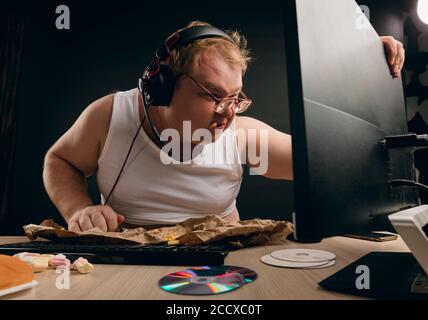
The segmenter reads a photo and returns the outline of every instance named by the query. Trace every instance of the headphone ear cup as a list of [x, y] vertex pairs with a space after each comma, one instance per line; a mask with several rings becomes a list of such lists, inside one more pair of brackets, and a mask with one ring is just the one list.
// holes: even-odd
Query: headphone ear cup
[[147, 84], [148, 86], [148, 91], [152, 100], [152, 105], [157, 106], [169, 106], [170, 102], [171, 102], [176, 82], [176, 78], [173, 73], [170, 67], [166, 65], [160, 65], [160, 70], [157, 74], [150, 78]]

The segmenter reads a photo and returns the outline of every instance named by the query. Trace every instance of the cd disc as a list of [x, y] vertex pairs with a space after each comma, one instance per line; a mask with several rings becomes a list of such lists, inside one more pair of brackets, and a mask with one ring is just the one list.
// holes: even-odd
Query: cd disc
[[262, 257], [261, 256], [261, 261], [266, 264], [274, 266], [290, 268], [301, 269], [313, 269], [324, 268], [332, 266], [335, 264], [335, 260], [326, 261], [322, 262], [295, 262], [291, 261], [281, 260], [274, 258], [269, 254]]
[[237, 289], [245, 284], [253, 281], [257, 278], [257, 274], [253, 271], [245, 268], [233, 266], [217, 266], [215, 267], [204, 266], [200, 267], [195, 267], [169, 274], [159, 280], [159, 284], [160, 288], [166, 291], [179, 294], [190, 295], [203, 295], [218, 294], [228, 292]]
[[314, 262], [312, 263], [321, 262], [325, 262], [333, 260], [336, 256], [332, 253], [327, 251], [322, 250], [308, 249], [287, 249], [285, 250], [281, 250], [275, 251], [270, 254], [273, 258], [281, 260], [297, 262]]

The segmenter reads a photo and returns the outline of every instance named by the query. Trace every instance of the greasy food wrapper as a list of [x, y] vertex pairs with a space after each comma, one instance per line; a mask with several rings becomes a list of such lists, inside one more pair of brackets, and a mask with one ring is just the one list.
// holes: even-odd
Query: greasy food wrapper
[[170, 242], [187, 245], [200, 244], [221, 241], [228, 242], [236, 247], [240, 247], [263, 244], [284, 239], [293, 232], [293, 226], [290, 222], [260, 219], [256, 219], [233, 222], [228, 222], [214, 214], [203, 218], [191, 218], [175, 225], [149, 230], [142, 228], [129, 229], [122, 232], [104, 232], [98, 228], [96, 228], [83, 232], [72, 232], [57, 224], [52, 220], [45, 220], [39, 225], [31, 224], [23, 227], [26, 235], [31, 240], [41, 238], [59, 242], [86, 243], [125, 244], [161, 244]]

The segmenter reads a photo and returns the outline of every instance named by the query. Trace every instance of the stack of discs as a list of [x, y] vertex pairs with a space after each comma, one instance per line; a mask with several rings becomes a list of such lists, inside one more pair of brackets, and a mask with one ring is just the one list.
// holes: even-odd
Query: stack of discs
[[265, 256], [261, 257], [261, 261], [266, 264], [274, 266], [290, 268], [301, 269], [313, 269], [324, 268], [329, 267], [334, 265], [336, 256], [332, 253], [327, 251], [322, 250], [306, 249], [287, 249], [285, 250], [281, 250], [275, 251]]

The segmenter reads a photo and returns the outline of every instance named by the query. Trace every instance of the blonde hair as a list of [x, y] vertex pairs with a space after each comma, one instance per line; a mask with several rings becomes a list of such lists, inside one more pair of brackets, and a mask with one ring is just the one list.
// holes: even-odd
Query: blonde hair
[[[251, 60], [250, 52], [247, 48], [247, 42], [244, 36], [242, 36], [237, 30], [226, 30], [226, 32], [232, 40], [232, 42], [223, 38], [206, 38], [197, 40], [185, 46], [178, 48], [172, 52], [171, 56], [166, 63], [172, 70], [175, 75], [186, 73], [191, 73], [198, 65], [202, 51], [210, 49], [210, 50], [214, 50], [222, 56], [226, 62], [232, 65], [238, 65], [244, 74]], [[174, 34], [191, 27], [205, 25], [211, 26], [210, 24], [200, 21], [193, 21], [184, 28], [177, 30]]]

